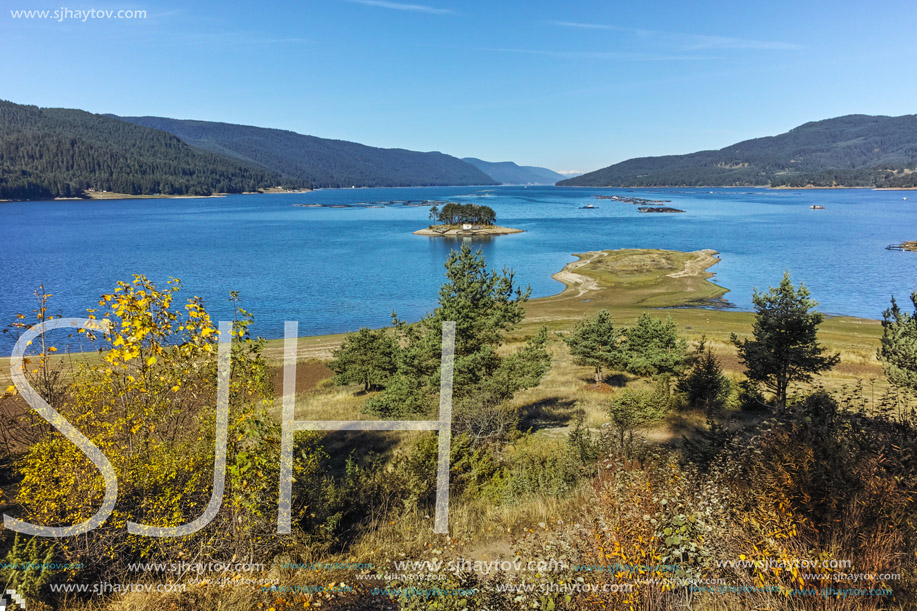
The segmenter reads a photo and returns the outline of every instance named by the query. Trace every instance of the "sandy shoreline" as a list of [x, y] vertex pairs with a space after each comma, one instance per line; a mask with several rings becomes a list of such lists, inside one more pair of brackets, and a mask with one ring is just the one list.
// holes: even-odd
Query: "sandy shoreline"
[[88, 192], [88, 197], [62, 197], [50, 199], [28, 199], [24, 200], [0, 199], [0, 203], [23, 202], [72, 201], [126, 200], [143, 199], [200, 199], [221, 198], [230, 195], [251, 195], [274, 194], [304, 194], [312, 191], [308, 189], [296, 190], [273, 189], [273, 188], [255, 192], [245, 192], [236, 194], [222, 193], [216, 193], [209, 195], [164, 195], [160, 194], [148, 195], [139, 195], [111, 192], [102, 192], [94, 191]]
[[[681, 186], [675, 185], [663, 187], [585, 186], [571, 186], [560, 187], [562, 188], [651, 190], [656, 189], [693, 189], [734, 188], [770, 190], [828, 190], [861, 189], [877, 191], [917, 191], [917, 187], [857, 187], [839, 186], [835, 187], [821, 186], [792, 187], [780, 186], [773, 187], [767, 186], [747, 186], [743, 187], [710, 185], [704, 186]], [[207, 195], [137, 195], [107, 192], [93, 192], [86, 198], [55, 198], [51, 200], [22, 200], [0, 199], [0, 203], [21, 202], [118, 200], [147, 199], [199, 199], [224, 197], [238, 194], [218, 193]], [[245, 192], [237, 195], [284, 194], [301, 194], [323, 190], [351, 190], [346, 188], [327, 188], [295, 190], [267, 189], [257, 192]], [[500, 235], [523, 232], [523, 230], [516, 230], [508, 228], [498, 228], [502, 231], [488, 233], [482, 230], [475, 232], [484, 235]], [[428, 232], [428, 230], [419, 230], [414, 234], [432, 236], [443, 235], [454, 236], [460, 234]], [[419, 188], [417, 187], [384, 187], [388, 188]], [[357, 187], [363, 189], [369, 187]]]
[[917, 187], [881, 187], [859, 186], [808, 186], [800, 187], [778, 186], [765, 186], [705, 185], [700, 186], [694, 185], [690, 186], [684, 185], [651, 186], [613, 186], [609, 185], [601, 186], [564, 185], [560, 188], [606, 189], [653, 190], [660, 189], [740, 189], [783, 190], [832, 190], [855, 189], [864, 189], [878, 191], [912, 191], [917, 190]]
[[463, 237], [486, 236], [505, 235], [525, 232], [522, 230], [497, 226], [491, 226], [478, 229], [464, 229], [458, 228], [442, 230], [427, 228], [411, 232], [415, 235], [420, 235], [434, 237]]

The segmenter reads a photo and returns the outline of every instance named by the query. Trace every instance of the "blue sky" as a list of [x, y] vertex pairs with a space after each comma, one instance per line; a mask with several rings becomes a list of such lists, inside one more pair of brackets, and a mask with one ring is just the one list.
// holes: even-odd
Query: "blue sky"
[[[899, 115], [917, 112], [917, 81], [912, 75], [917, 55], [914, 33], [917, 5], [913, 1], [869, 3], [846, 0], [827, 2], [577, 2], [445, 0], [306, 0], [264, 3], [246, 1], [49, 3], [12, 0], [0, 9], [0, 98], [16, 102], [129, 115], [145, 114], [243, 123], [365, 143], [546, 166], [559, 171], [592, 170], [635, 156], [681, 153], [724, 146], [743, 139], [780, 133], [807, 121], [854, 113]], [[13, 19], [10, 9], [146, 10], [147, 19], [87, 19]]]

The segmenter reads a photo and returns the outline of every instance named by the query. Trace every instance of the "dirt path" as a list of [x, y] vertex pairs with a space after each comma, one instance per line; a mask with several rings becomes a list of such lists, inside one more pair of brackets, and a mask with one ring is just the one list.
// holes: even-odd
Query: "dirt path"
[[706, 249], [692, 252], [693, 257], [686, 262], [683, 270], [678, 272], [672, 273], [666, 276], [676, 278], [694, 276], [701, 276], [705, 274], [711, 277], [712, 273], [707, 271], [708, 268], [720, 262], [717, 251], [710, 249]]
[[604, 255], [606, 251], [591, 251], [584, 253], [576, 253], [580, 258], [579, 260], [569, 263], [560, 271], [552, 275], [552, 278], [561, 282], [567, 286], [566, 292], [572, 290], [577, 291], [576, 297], [591, 291], [596, 291], [601, 288], [594, 279], [576, 273], [576, 270], [594, 261], [596, 258]]
[[[297, 361], [312, 359], [318, 359], [325, 360], [332, 358], [332, 352], [340, 346], [340, 338], [329, 339], [321, 338], [321, 341], [313, 341], [314, 338], [305, 337], [307, 338], [299, 338], [297, 346]], [[272, 340], [265, 349], [264, 356], [269, 360], [273, 362], [282, 362], [283, 358], [283, 341]]]

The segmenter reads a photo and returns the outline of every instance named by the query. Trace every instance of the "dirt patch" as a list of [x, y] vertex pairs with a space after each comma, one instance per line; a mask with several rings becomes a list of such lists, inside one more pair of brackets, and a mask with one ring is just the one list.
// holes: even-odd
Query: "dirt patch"
[[841, 362], [832, 369], [837, 373], [849, 375], [856, 377], [883, 377], [884, 373], [881, 364], [877, 363], [863, 363], [845, 362]]
[[582, 390], [585, 390], [595, 392], [599, 392], [609, 394], [613, 393], [617, 390], [615, 387], [604, 382], [601, 383], [597, 386], [594, 381], [589, 383], [582, 386]]
[[[319, 361], [309, 361], [311, 362], [297, 363], [296, 370], [296, 391], [297, 393], [314, 389], [321, 381], [332, 377], [335, 374], [325, 364]], [[276, 367], [272, 369], [272, 383], [275, 397], [283, 396], [283, 367]]]

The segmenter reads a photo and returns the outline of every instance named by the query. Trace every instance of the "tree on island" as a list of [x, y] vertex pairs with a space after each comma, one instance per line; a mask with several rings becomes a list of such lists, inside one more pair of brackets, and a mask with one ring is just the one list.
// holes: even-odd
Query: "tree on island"
[[823, 355], [825, 348], [817, 342], [817, 327], [823, 320], [822, 314], [811, 311], [818, 303], [809, 298], [810, 292], [802, 283], [795, 289], [787, 271], [779, 286], [770, 288], [766, 294], [755, 291], [752, 299], [756, 314], [753, 330], [754, 339], [739, 340], [734, 332], [731, 337], [732, 343], [736, 346], [740, 360], [746, 367], [746, 376], [753, 385], [762, 384], [774, 393], [774, 401], [778, 408], [786, 407], [789, 384], [793, 382], [809, 382], [814, 374], [830, 369], [840, 361], [839, 354]]
[[612, 317], [608, 310], [602, 309], [591, 318], [586, 316], [575, 324], [573, 333], [564, 340], [574, 358], [574, 362], [579, 365], [592, 367], [594, 371], [595, 385], [599, 386], [603, 378], [603, 370], [618, 366], [621, 361], [621, 357], [618, 345], [621, 337], [620, 332], [614, 328]]
[[883, 334], [878, 352], [878, 357], [882, 362], [884, 370], [889, 381], [893, 386], [917, 393], [917, 292], [911, 294], [911, 300], [915, 307], [914, 313], [910, 314], [903, 312], [893, 297], [891, 307], [883, 313]]
[[468, 204], [448, 203], [443, 206], [441, 210], [437, 210], [435, 206], [431, 209], [431, 218], [435, 217], [441, 224], [450, 225], [456, 225], [465, 223], [490, 226], [494, 224], [496, 217], [495, 212], [490, 208], [486, 206], [480, 206], [473, 204]]

